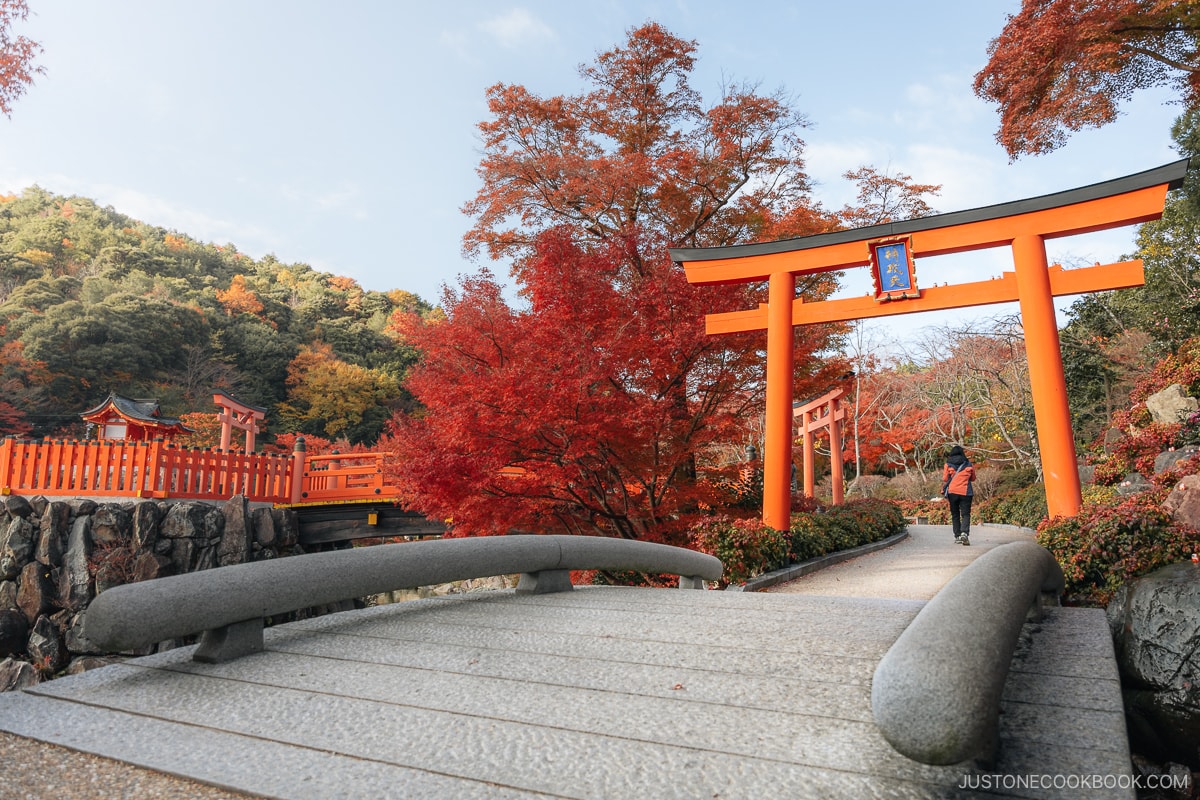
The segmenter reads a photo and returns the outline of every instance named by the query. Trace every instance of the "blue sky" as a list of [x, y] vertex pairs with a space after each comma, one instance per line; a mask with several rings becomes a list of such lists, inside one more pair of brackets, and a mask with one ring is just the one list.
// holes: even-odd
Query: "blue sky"
[[[1117, 124], [1077, 135], [1056, 154], [1011, 163], [993, 138], [998, 117], [969, 87], [986, 60], [986, 48], [1020, 0], [953, 0], [758, 3], [700, 2], [454, 2], [262, 0], [29, 0], [34, 15], [17, 30], [43, 43], [45, 73], [0, 124], [0, 191], [14, 192], [35, 184], [55, 193], [85, 195], [139, 219], [201, 239], [355, 278], [370, 290], [405, 289], [436, 303], [442, 286], [477, 268], [460, 256], [460, 238], [470, 223], [459, 209], [478, 190], [476, 124], [486, 118], [484, 90], [496, 82], [515, 83], [543, 96], [580, 91], [577, 66], [625, 39], [626, 30], [652, 19], [700, 45], [693, 87], [714, 100], [723, 81], [756, 81], [764, 93], [783, 88], [809, 120], [807, 157], [821, 203], [835, 209], [854, 197], [841, 173], [865, 164], [945, 186], [934, 207], [949, 212], [1063, 190], [1151, 168], [1175, 159], [1168, 130], [1178, 110], [1163, 92], [1140, 95]], [[1061, 241], [1049, 255], [1065, 263], [1111, 261], [1132, 250], [1132, 230]], [[927, 266], [921, 279], [976, 280], [1005, 267], [1005, 254]], [[946, 316], [920, 315], [898, 327], [937, 324]]]

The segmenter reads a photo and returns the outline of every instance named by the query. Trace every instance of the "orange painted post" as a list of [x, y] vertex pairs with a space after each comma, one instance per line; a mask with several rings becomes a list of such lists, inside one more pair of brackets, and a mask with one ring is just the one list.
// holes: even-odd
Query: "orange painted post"
[[62, 469], [63, 481], [62, 486], [67, 493], [72, 493], [77, 483], [77, 476], [78, 468], [76, 463], [81, 452], [81, 444], [78, 442], [73, 442], [63, 448]]
[[149, 443], [149, 451], [146, 458], [148, 472], [146, 481], [144, 498], [166, 498], [168, 494], [164, 466], [163, 444], [160, 438], [156, 438]]
[[803, 451], [803, 491], [805, 496], [810, 498], [815, 496], [815, 454], [814, 439], [812, 431], [813, 414], [812, 410], [805, 410], [801, 416]]
[[842, 505], [844, 501], [844, 476], [843, 471], [844, 465], [842, 443], [842, 419], [839, 396], [832, 399], [829, 404], [829, 426], [832, 490], [832, 505]]
[[764, 496], [763, 523], [777, 530], [785, 531], [790, 528], [790, 494], [792, 438], [794, 361], [794, 331], [791, 311], [795, 293], [795, 276], [789, 272], [777, 272], [770, 275], [767, 335], [767, 387], [764, 452]]
[[303, 490], [306, 467], [306, 445], [303, 436], [298, 436], [295, 441], [292, 457], [292, 468], [290, 492], [290, 502], [294, 504], [299, 503], [303, 500], [304, 494]]
[[1057, 325], [1043, 239], [1036, 235], [1017, 236], [1012, 243], [1022, 321], [1026, 343], [1032, 397], [1036, 413], [1036, 423], [1049, 517], [1074, 517], [1080, 510], [1082, 499]]
[[0, 494], [7, 495], [11, 493], [12, 483], [11, 473], [13, 452], [14, 448], [15, 440], [12, 435], [7, 435], [0, 443]]

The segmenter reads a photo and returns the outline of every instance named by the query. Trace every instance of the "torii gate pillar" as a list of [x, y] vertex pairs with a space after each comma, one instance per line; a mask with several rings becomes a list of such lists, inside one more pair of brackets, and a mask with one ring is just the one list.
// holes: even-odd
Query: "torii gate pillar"
[[[1038, 440], [1049, 515], [1071, 517], [1079, 512], [1081, 497], [1053, 297], [1143, 285], [1142, 263], [1134, 261], [1069, 270], [1047, 264], [1044, 240], [1152, 221], [1162, 216], [1167, 190], [1181, 187], [1189, 162], [1184, 159], [1146, 172], [1046, 196], [965, 211], [786, 240], [716, 248], [671, 248], [671, 259], [684, 266], [690, 284], [713, 284], [769, 281], [768, 302], [755, 309], [707, 315], [706, 326], [710, 334], [767, 330], [767, 391], [765, 438], [763, 522], [780, 531], [790, 526], [794, 326], [1018, 301], [1025, 333]], [[914, 257], [957, 253], [1010, 245], [1015, 269], [997, 279], [921, 289], [917, 286]], [[810, 303], [794, 297], [795, 276], [871, 265], [875, 295]]]
[[1035, 410], [1036, 428], [1039, 441], [1047, 504], [1051, 516], [1075, 516], [1081, 508], [1081, 489], [1057, 325], [1044, 242], [1041, 236], [1025, 235], [1014, 238], [1012, 248], [1022, 323], [1025, 337], [1032, 398]]
[[791, 313], [795, 290], [795, 276], [787, 271], [770, 275], [767, 344], [767, 388], [764, 448], [764, 519], [771, 519], [768, 523], [777, 530], [787, 530], [790, 525], [792, 445], [791, 431], [793, 410], [794, 328]]

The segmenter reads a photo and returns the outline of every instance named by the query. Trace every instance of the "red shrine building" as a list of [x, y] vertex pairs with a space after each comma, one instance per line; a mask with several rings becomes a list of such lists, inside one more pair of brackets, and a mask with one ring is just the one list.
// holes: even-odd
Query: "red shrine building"
[[93, 409], [80, 413], [83, 420], [97, 427], [97, 438], [133, 441], [150, 441], [160, 437], [170, 443], [176, 436], [193, 432], [177, 418], [163, 416], [156, 400], [137, 400], [111, 393], [105, 401]]

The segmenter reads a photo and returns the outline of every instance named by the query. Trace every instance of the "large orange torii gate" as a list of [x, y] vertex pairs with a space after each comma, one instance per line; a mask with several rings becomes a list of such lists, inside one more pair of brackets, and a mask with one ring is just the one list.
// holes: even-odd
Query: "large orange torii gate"
[[[1045, 240], [1146, 222], [1161, 217], [1167, 190], [1181, 186], [1188, 167], [1186, 158], [1156, 169], [1068, 191], [982, 208], [780, 241], [715, 248], [671, 248], [671, 258], [685, 268], [690, 284], [718, 284], [769, 281], [768, 302], [755, 309], [707, 315], [707, 331], [711, 334], [767, 330], [767, 389], [764, 470], [764, 523], [782, 531], [789, 528], [794, 356], [793, 326], [1018, 301], [1024, 330], [1049, 516], [1075, 516], [1082, 502], [1053, 297], [1143, 285], [1144, 278], [1141, 260], [1069, 270], [1047, 264]], [[1015, 272], [1005, 272], [1000, 279], [920, 289], [917, 284], [913, 259], [1004, 246], [1011, 247]], [[876, 290], [873, 296], [807, 303], [795, 296], [795, 275], [833, 271], [870, 265]]]

